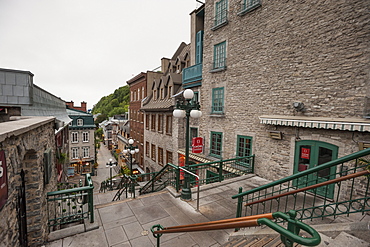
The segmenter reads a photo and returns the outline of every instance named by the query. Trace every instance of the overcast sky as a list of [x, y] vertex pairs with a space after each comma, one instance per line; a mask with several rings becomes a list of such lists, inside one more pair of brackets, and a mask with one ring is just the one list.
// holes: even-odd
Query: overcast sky
[[181, 42], [190, 43], [190, 13], [200, 5], [194, 0], [0, 0], [0, 68], [29, 71], [34, 74], [34, 84], [66, 101], [73, 101], [79, 106], [81, 101], [86, 101], [89, 109], [99, 101], [101, 97], [108, 95], [118, 88], [125, 85], [127, 80], [140, 73], [160, 66], [161, 57], [171, 58]]

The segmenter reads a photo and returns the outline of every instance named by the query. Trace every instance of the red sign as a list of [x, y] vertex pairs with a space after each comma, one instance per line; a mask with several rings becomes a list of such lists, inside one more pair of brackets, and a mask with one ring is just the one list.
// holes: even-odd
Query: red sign
[[194, 137], [192, 140], [192, 153], [202, 153], [203, 151], [203, 138], [201, 137]]
[[3, 207], [6, 202], [8, 198], [8, 190], [7, 173], [7, 169], [5, 157], [5, 153], [4, 151], [0, 151], [0, 209]]
[[308, 148], [301, 148], [301, 158], [304, 159], [310, 159], [310, 149]]

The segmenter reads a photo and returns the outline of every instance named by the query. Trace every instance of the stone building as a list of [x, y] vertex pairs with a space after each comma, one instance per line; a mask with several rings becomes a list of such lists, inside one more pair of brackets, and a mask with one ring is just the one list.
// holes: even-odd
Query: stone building
[[370, 18], [370, 6], [368, 1], [315, 1], [231, 0], [207, 0], [205, 5], [202, 86], [200, 90], [200, 98], [203, 115], [200, 121], [200, 135], [205, 137], [205, 155], [219, 159], [225, 159], [255, 154], [255, 173], [270, 180], [275, 180], [357, 151], [370, 145], [370, 82], [369, 78]]
[[55, 117], [18, 117], [10, 121], [0, 123], [0, 142], [1, 186], [0, 195], [1, 199], [0, 210], [2, 217], [0, 221], [0, 242], [2, 246], [28, 246], [40, 246], [46, 241], [48, 234], [48, 229], [47, 222], [48, 217], [46, 197], [47, 192], [56, 190], [57, 176], [58, 174], [55, 168], [55, 137], [54, 133]]
[[144, 151], [145, 149], [144, 165], [146, 173], [158, 171], [167, 163], [178, 164], [178, 157], [177, 153], [180, 143], [183, 143], [182, 135], [179, 136], [179, 133], [183, 133], [183, 120], [174, 119], [172, 115], [175, 103], [175, 99], [174, 95], [179, 94], [182, 90], [182, 70], [190, 65], [190, 46], [182, 42], [171, 59], [166, 58], [162, 58], [161, 64], [163, 75], [159, 78], [148, 82], [148, 96], [143, 101], [141, 109], [144, 113], [144, 124], [145, 128], [144, 133]]

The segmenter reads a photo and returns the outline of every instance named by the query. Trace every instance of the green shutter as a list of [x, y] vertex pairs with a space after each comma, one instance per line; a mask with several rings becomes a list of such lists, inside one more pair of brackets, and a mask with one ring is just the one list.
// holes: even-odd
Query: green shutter
[[203, 29], [196, 34], [196, 64], [202, 63], [203, 51], [203, 33], [204, 35]]

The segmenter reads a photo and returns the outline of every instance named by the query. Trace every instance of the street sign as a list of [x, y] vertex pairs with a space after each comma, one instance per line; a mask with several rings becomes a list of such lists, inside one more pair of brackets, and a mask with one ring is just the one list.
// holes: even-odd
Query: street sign
[[192, 140], [192, 153], [202, 153], [203, 151], [203, 138], [201, 137], [194, 137]]

